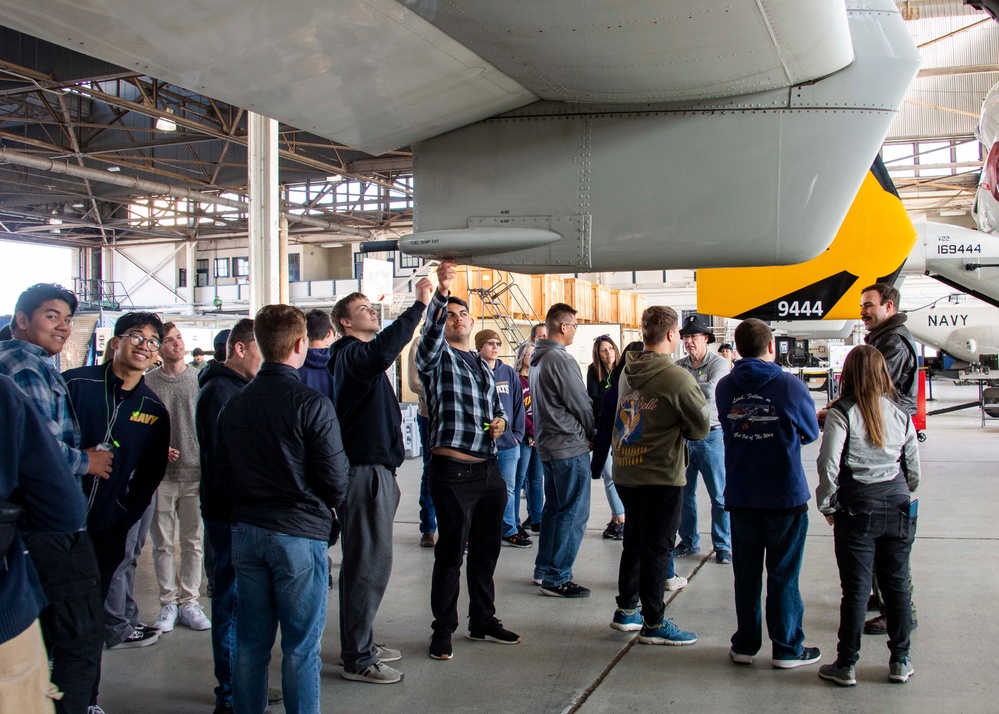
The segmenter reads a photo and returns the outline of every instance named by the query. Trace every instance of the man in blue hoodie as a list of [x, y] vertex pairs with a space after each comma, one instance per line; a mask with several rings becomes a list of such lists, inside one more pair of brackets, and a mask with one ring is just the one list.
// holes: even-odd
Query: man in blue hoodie
[[807, 502], [811, 494], [801, 462], [801, 445], [814, 441], [819, 433], [814, 403], [804, 383], [776, 366], [772, 329], [760, 319], [747, 319], [735, 329], [735, 343], [741, 358], [728, 376], [721, 379], [716, 388], [715, 397], [724, 437], [727, 480], [724, 495], [726, 508], [731, 514], [735, 598], [738, 628], [731, 640], [730, 658], [737, 664], [750, 664], [762, 645], [761, 591], [764, 562], [767, 568], [766, 626], [772, 643], [772, 665], [784, 669], [813, 664], [820, 660], [819, 648], [804, 646], [803, 606], [798, 583], [808, 523]]
[[334, 343], [335, 336], [330, 315], [320, 309], [314, 309], [306, 312], [307, 333], [309, 345], [305, 363], [299, 370], [302, 382], [333, 399], [333, 377], [327, 367], [330, 357], [330, 345]]

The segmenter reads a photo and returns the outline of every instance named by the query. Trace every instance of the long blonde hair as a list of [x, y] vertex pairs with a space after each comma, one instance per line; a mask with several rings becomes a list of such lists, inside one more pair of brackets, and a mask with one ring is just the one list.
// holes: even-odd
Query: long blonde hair
[[882, 397], [890, 398], [896, 393], [884, 358], [878, 350], [868, 345], [860, 345], [851, 350], [844, 361], [840, 391], [841, 397], [854, 399], [864, 420], [869, 439], [876, 446], [882, 449], [885, 445], [885, 427], [880, 401]]

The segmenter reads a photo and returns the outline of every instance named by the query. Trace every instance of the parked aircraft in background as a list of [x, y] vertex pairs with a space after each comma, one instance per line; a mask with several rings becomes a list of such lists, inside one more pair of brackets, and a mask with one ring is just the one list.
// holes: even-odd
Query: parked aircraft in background
[[982, 356], [999, 354], [999, 312], [993, 306], [956, 294], [915, 310], [907, 311], [908, 318], [906, 324], [913, 335], [919, 342], [943, 352], [957, 362], [946, 366], [952, 369], [962, 369], [982, 362]]
[[534, 273], [789, 264], [811, 260], [830, 244], [879, 147], [918, 67], [920, 56], [893, 0], [622, 0], [615, 2], [432, 0], [292, 0], [251, 4], [236, 0], [94, 0], [90, 2], [0, 0], [3, 25], [216, 98], [373, 154], [411, 145], [414, 153], [415, 233], [399, 247], [413, 256], [457, 256], [476, 265]]
[[999, 235], [999, 82], [989, 92], [984, 100], [979, 125], [976, 134], [980, 142], [985, 146], [988, 153], [984, 163], [972, 214], [980, 230], [986, 232]]

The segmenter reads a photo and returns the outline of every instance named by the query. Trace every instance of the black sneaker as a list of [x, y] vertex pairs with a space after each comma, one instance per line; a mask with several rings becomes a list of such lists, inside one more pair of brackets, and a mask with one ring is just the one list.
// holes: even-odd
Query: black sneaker
[[529, 528], [532, 533], [540, 533], [541, 522], [537, 522], [531, 521]]
[[624, 539], [625, 523], [618, 523], [616, 529], [614, 540], [619, 541], [623, 541]]
[[501, 538], [501, 545], [519, 548], [529, 548], [533, 547], [533, 542], [529, 537], [521, 535], [520, 533], [514, 533], [513, 535]]
[[818, 662], [821, 656], [819, 648], [815, 647], [804, 647], [802, 652], [798, 657], [787, 659], [781, 659], [773, 658], [772, 663], [773, 668], [787, 669], [810, 665]]
[[560, 585], [554, 586], [542, 586], [541, 593], [548, 596], [566, 598], [584, 598], [589, 597], [590, 593], [589, 589], [575, 583], [570, 580]]
[[429, 649], [429, 654], [430, 658], [438, 660], [451, 660], [453, 657], [453, 652], [450, 633], [436, 630], [432, 634]]
[[885, 615], [879, 615], [866, 621], [863, 628], [863, 633], [870, 635], [883, 635], [887, 634], [887, 621]]
[[471, 640], [484, 642], [486, 641], [509, 645], [519, 644], [521, 640], [520, 636], [510, 631], [505, 629], [500, 621], [494, 617], [490, 622], [483, 626], [472, 630], [468, 633], [467, 638]]
[[160, 631], [155, 629], [145, 629], [141, 630], [135, 629], [127, 638], [115, 645], [107, 649], [114, 650], [132, 648], [139, 648], [148, 646], [157, 642], [160, 635]]
[[615, 539], [617, 531], [618, 524], [612, 521], [607, 524], [605, 529], [602, 534], [603, 539]]
[[522, 525], [518, 525], [517, 527], [518, 531], [518, 534], [522, 536], [522, 537], [529, 538], [529, 533], [527, 529]]

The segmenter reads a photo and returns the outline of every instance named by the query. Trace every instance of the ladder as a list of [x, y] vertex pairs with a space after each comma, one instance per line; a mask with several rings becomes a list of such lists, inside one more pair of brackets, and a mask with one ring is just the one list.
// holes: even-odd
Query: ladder
[[520, 314], [526, 315], [535, 323], [540, 322], [541, 318], [535, 312], [531, 303], [518, 284], [509, 281], [509, 275], [507, 282], [501, 281], [488, 288], [469, 288], [468, 293], [477, 295], [481, 301], [484, 309], [497, 324], [511, 346], [515, 350], [528, 340], [501, 299], [504, 295], [508, 295], [511, 303]]

